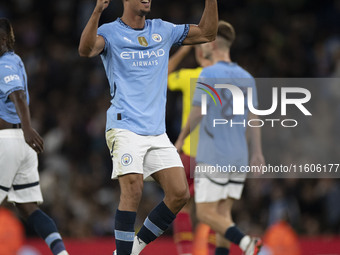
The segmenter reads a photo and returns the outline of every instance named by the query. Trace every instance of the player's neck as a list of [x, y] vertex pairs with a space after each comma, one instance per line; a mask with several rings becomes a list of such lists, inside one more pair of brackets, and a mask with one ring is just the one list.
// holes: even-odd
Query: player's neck
[[145, 16], [140, 16], [128, 11], [124, 11], [123, 16], [122, 14], [121, 20], [127, 25], [134, 29], [143, 29], [145, 25]]
[[212, 58], [214, 64], [218, 62], [232, 62], [231, 60], [229, 51], [214, 51]]
[[202, 60], [201, 61], [200, 66], [204, 68], [210, 66], [212, 63], [210, 60], [206, 59]]

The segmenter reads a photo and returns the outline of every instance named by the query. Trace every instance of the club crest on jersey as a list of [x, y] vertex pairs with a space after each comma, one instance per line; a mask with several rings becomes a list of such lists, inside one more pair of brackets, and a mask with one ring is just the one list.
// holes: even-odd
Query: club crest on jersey
[[141, 45], [147, 47], [148, 45], [148, 43], [145, 37], [138, 37], [138, 41], [140, 44]]
[[152, 34], [152, 39], [156, 42], [161, 42], [162, 40], [162, 39], [161, 35], [157, 34]]
[[123, 166], [127, 166], [131, 164], [133, 160], [131, 155], [129, 154], [124, 154], [121, 159], [121, 163]]

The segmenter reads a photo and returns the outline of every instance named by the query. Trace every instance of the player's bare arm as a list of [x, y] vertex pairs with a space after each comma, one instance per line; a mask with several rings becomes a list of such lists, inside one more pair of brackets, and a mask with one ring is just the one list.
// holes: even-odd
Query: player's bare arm
[[201, 107], [199, 106], [193, 106], [192, 108], [186, 124], [185, 126], [181, 131], [175, 144], [177, 151], [181, 151], [182, 148], [184, 143], [185, 138], [191, 133], [191, 131], [195, 129], [196, 127], [200, 122], [202, 118], [201, 111]]
[[24, 91], [22, 90], [18, 90], [20, 91], [15, 91], [10, 94], [9, 97], [11, 101], [15, 104], [16, 110], [21, 121], [22, 128], [24, 135], [26, 143], [31, 147], [38, 153], [44, 152], [43, 151], [43, 140], [37, 132], [37, 131], [33, 129], [31, 125], [31, 121], [29, 109], [26, 100], [26, 95]]
[[92, 57], [96, 56], [100, 54], [104, 48], [105, 44], [105, 41], [103, 37], [97, 35], [98, 25], [100, 17], [102, 13], [108, 6], [110, 1], [108, 0], [97, 0], [97, 3], [95, 8], [89, 20], [82, 33], [79, 45], [78, 51], [80, 56], [85, 57]]
[[[250, 165], [253, 166], [260, 166], [265, 164], [265, 160], [262, 152], [261, 139], [261, 128], [259, 127], [249, 127], [247, 131], [249, 136], [250, 148]], [[249, 113], [248, 119], [257, 119], [257, 115], [253, 114], [254, 113]]]
[[183, 42], [183, 44], [196, 44], [210, 42], [215, 40], [217, 32], [218, 24], [218, 14], [217, 1], [215, 0], [206, 0], [205, 3], [205, 8], [200, 21], [198, 25], [190, 25], [189, 33], [188, 34], [186, 38]]
[[188, 55], [188, 54], [191, 50], [193, 46], [191, 45], [186, 45], [181, 47], [169, 58], [168, 69], [168, 74], [169, 74], [175, 71], [175, 70], [182, 61], [184, 58], [184, 57]]

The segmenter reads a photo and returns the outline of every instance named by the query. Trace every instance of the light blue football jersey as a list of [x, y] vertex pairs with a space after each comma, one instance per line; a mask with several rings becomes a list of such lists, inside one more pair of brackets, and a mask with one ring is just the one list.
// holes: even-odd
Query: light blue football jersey
[[27, 77], [23, 62], [20, 57], [13, 52], [8, 52], [0, 57], [0, 118], [10, 123], [16, 124], [20, 123], [20, 119], [16, 112], [15, 106], [13, 102], [9, 98], [9, 96], [12, 92], [20, 90], [24, 90], [26, 94], [27, 99], [27, 103], [29, 103], [29, 95], [27, 87]]
[[[207, 94], [207, 114], [203, 116], [201, 122], [196, 162], [216, 166], [236, 166], [238, 170], [239, 167], [248, 165], [248, 150], [245, 131], [246, 133], [248, 115], [247, 90], [248, 87], [253, 88], [253, 106], [257, 108], [257, 93], [254, 78], [246, 71], [235, 63], [223, 62], [219, 62], [211, 66], [204, 68], [199, 78], [197, 83], [193, 100], [193, 105], [201, 106], [201, 102], [202, 94]], [[227, 89], [215, 89], [223, 103], [221, 105], [216, 95], [208, 87], [201, 84], [201, 82], [215, 88], [215, 84], [229, 84], [234, 85], [240, 88], [244, 95], [244, 115], [233, 115], [233, 100], [231, 92]], [[214, 119], [227, 120], [227, 124], [213, 126]], [[199, 89], [200, 87], [210, 91], [216, 102], [203, 90]]]
[[177, 25], [157, 19], [145, 21], [145, 25], [143, 29], [134, 29], [125, 24], [120, 18], [113, 22], [102, 25], [98, 29], [98, 35], [103, 36], [105, 43], [105, 47], [101, 55], [102, 60], [110, 86], [111, 100], [111, 105], [107, 112], [107, 121], [106, 130], [114, 128], [126, 129], [141, 135], [157, 135], [165, 133], [165, 114], [169, 50], [175, 44], [180, 45], [186, 37], [189, 30], [189, 25]]

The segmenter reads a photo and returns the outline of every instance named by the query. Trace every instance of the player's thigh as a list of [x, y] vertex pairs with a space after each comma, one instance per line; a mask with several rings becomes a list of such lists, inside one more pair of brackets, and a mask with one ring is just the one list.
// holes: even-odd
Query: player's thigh
[[20, 146], [21, 144], [19, 139], [15, 138], [11, 138], [7, 137], [7, 130], [0, 130], [0, 169], [1, 173], [0, 178], [0, 204], [4, 200], [12, 186], [15, 177], [21, 163], [22, 155]]
[[150, 175], [160, 184], [164, 191], [166, 195], [174, 195], [189, 191], [185, 173], [182, 162], [178, 153], [176, 149], [170, 141], [166, 134], [162, 134], [162, 135], [150, 137], [150, 142], [151, 146], [145, 156], [144, 161], [144, 171], [145, 177]]
[[18, 203], [32, 203], [30, 202], [38, 203], [42, 203], [43, 201], [40, 185], [40, 182], [38, 170], [38, 160], [37, 153], [29, 146], [23, 141], [24, 151], [25, 151], [25, 155], [22, 160], [21, 164], [14, 178], [12, 187], [8, 194], [8, 201]]
[[244, 186], [246, 179], [246, 173], [230, 173], [229, 176], [228, 193], [228, 197], [232, 199], [237, 200], [241, 199], [242, 194], [244, 187]]
[[[150, 136], [150, 147], [147, 152], [145, 156], [143, 164], [144, 170], [144, 178], [154, 174], [159, 171], [163, 171], [164, 169], [177, 168], [181, 168], [181, 173], [179, 178], [182, 178], [182, 170], [185, 175], [185, 173], [183, 169], [183, 165], [179, 155], [176, 149], [169, 139], [165, 133], [157, 136]], [[172, 174], [173, 171], [169, 173]], [[163, 174], [168, 174], [167, 172]]]
[[106, 139], [107, 143], [112, 159], [113, 166], [112, 175], [112, 179], [125, 175], [134, 173], [137, 174], [144, 174], [143, 165], [145, 155], [149, 146], [148, 144], [148, 140], [146, 136], [141, 136], [135, 133], [128, 130], [122, 129], [112, 129], [106, 132]]
[[212, 176], [199, 174], [200, 175], [195, 175], [195, 203], [206, 203], [217, 202], [221, 200], [224, 200], [228, 198], [229, 185], [229, 181], [228, 178], [214, 178], [210, 177]]

